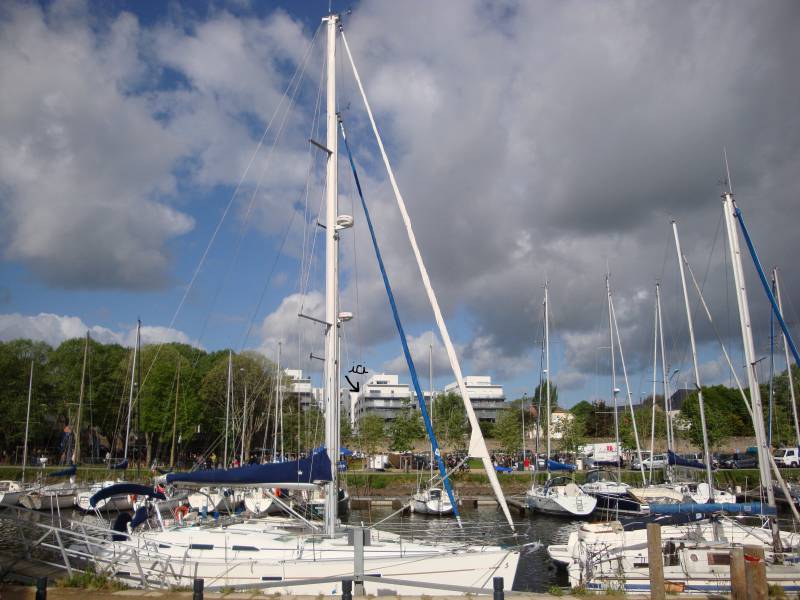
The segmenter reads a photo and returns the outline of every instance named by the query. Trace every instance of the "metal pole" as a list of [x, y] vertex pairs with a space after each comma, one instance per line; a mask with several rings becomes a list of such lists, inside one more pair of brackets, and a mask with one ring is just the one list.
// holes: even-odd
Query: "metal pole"
[[[785, 334], [782, 334], [784, 345], [784, 349], [787, 368], [787, 372], [794, 422], [796, 436], [797, 446], [800, 447], [800, 423], [798, 420], [798, 413], [793, 380], [792, 367], [789, 355], [789, 346]], [[779, 311], [783, 314], [779, 277], [777, 268], [774, 272], [776, 295]]]
[[277, 449], [279, 414], [279, 408], [280, 390], [282, 385], [281, 368], [281, 361], [282, 343], [279, 339], [278, 346], [276, 378], [274, 401], [275, 399], [275, 410], [273, 432], [272, 462], [277, 462]]
[[504, 600], [504, 581], [503, 577], [493, 577], [493, 600]]
[[703, 394], [702, 391], [693, 324], [686, 282], [684, 263], [685, 258], [682, 253], [676, 221], [672, 220], [672, 225], [679, 268], [689, 333], [695, 380], [695, 387], [697, 391], [700, 414], [707, 482], [709, 486], [710, 502], [714, 502], [714, 486], [708, 437]]
[[229, 465], [228, 462], [228, 450], [230, 411], [232, 379], [232, 350], [229, 350], [229, 354], [227, 374], [226, 403], [225, 423], [224, 442], [223, 464], [223, 468], [227, 469]]
[[32, 392], [32, 386], [34, 367], [34, 361], [32, 358], [31, 365], [29, 383], [27, 398], [27, 406], [23, 452], [22, 473], [21, 480], [23, 484], [25, 481], [25, 475], [27, 463], [28, 445], [29, 427]]
[[[656, 303], [654, 307], [654, 323], [653, 368], [652, 373], [653, 379], [652, 383], [651, 410], [651, 429], [650, 452], [649, 479], [651, 486], [653, 482], [654, 456], [655, 426], [656, 424], [656, 399], [658, 344], [658, 307]], [[656, 291], [658, 291], [658, 284], [656, 284]]]
[[[545, 343], [545, 368], [546, 378], [545, 382], [546, 386], [546, 404], [547, 450], [547, 456], [546, 461], [551, 460], [551, 405], [550, 382], [549, 336], [549, 322], [548, 291], [548, 284], [545, 282], [544, 293], [544, 311]], [[549, 479], [549, 462], [545, 462], [548, 472]]]
[[365, 530], [361, 527], [356, 527], [353, 529], [354, 541], [354, 591], [357, 596], [362, 596], [365, 594], [363, 581], [364, 573], [364, 536]]
[[[756, 363], [749, 308], [742, 265], [738, 234], [734, 222], [734, 211], [736, 210], [731, 192], [726, 192], [723, 196], [723, 209], [734, 277], [747, 372], [754, 427], [757, 443], [761, 485], [765, 488], [768, 506], [774, 510], [776, 506], [769, 465], [769, 449], [766, 445], [766, 440], [760, 389], [755, 371]], [[776, 519], [769, 517], [773, 539], [773, 548], [776, 553], [782, 552], [782, 545]]]
[[[326, 146], [329, 153], [326, 168], [326, 209], [325, 320], [327, 324], [325, 334], [324, 391], [326, 419], [325, 445], [331, 459], [335, 463], [340, 445], [337, 433], [338, 429], [339, 405], [337, 375], [339, 367], [338, 352], [338, 236], [337, 228], [338, 206], [338, 143], [336, 95], [336, 35], [340, 17], [334, 14], [330, 14], [322, 20], [326, 22], [327, 36], [327, 92], [326, 96], [327, 112], [326, 122], [327, 126]], [[325, 513], [325, 533], [332, 537], [335, 531], [338, 488], [338, 473], [335, 467], [331, 475], [331, 480], [326, 486]]]
[[170, 457], [170, 468], [173, 468], [175, 463], [175, 455], [176, 433], [177, 415], [179, 398], [180, 384], [180, 373], [181, 361], [179, 356], [177, 368], [176, 395], [174, 409], [173, 420], [172, 435]]
[[617, 395], [619, 391], [616, 385], [615, 352], [612, 313], [610, 282], [610, 275], [606, 274], [606, 281], [610, 341], [611, 359], [611, 377], [613, 401], [616, 452], [617, 472], [617, 477], [619, 481], [621, 477], [621, 464], [619, 430], [617, 402]]
[[[245, 444], [247, 421], [247, 383], [245, 378], [244, 383], [244, 401], [243, 406], [242, 429], [242, 436], [240, 458], [240, 464], [243, 466], [245, 463]], [[245, 377], [243, 368], [239, 371], [243, 373], [243, 377]]]
[[128, 452], [130, 433], [131, 418], [133, 405], [135, 381], [136, 377], [136, 368], [140, 334], [141, 322], [137, 320], [137, 329], [136, 344], [133, 351], [129, 397], [129, 401], [126, 428], [126, 433], [124, 445], [124, 455], [123, 459], [126, 460], [128, 456]]

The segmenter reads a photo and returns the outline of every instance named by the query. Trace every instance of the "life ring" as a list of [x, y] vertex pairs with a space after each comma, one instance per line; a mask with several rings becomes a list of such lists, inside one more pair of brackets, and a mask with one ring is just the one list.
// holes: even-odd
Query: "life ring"
[[178, 522], [182, 522], [184, 517], [188, 514], [189, 510], [188, 506], [184, 504], [179, 504], [173, 511], [173, 516]]
[[273, 491], [274, 496], [277, 497], [281, 497], [281, 489], [279, 488], [274, 488]]

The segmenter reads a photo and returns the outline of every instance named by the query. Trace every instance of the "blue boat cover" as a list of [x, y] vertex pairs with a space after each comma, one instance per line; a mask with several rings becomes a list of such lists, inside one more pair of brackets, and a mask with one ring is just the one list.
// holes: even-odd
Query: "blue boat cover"
[[136, 511], [130, 523], [132, 531], [142, 523], [146, 521], [149, 517], [148, 510], [147, 506], [140, 506]]
[[552, 460], [547, 460], [547, 469], [551, 471], [576, 471], [576, 465], [562, 463]]
[[52, 472], [48, 474], [47, 477], [65, 477], [72, 476], [76, 474], [77, 468], [74, 464], [64, 469]]
[[510, 473], [514, 471], [511, 467], [507, 467], [500, 465], [495, 465], [495, 469], [497, 472], [506, 473]]
[[256, 465], [247, 465], [242, 467], [230, 469], [215, 469], [186, 472], [170, 473], [166, 475], [166, 482], [171, 483], [194, 483], [201, 484], [234, 485], [238, 484], [247, 485], [268, 485], [284, 483], [311, 483], [331, 481], [331, 462], [326, 452], [322, 451], [314, 454], [309, 458], [279, 463], [271, 463]]
[[129, 464], [127, 459], [124, 459], [124, 460], [117, 464], [110, 467], [110, 469], [115, 470], [123, 470], [127, 469], [128, 465]]
[[676, 454], [673, 451], [669, 450], [667, 451], [668, 459], [668, 463], [671, 465], [683, 467], [693, 468], [700, 469], [706, 469], [706, 465], [702, 462], [692, 459], [686, 459]]
[[651, 514], [674, 514], [701, 513], [705, 514], [722, 512], [746, 514], [769, 515], [775, 515], [777, 510], [759, 502], [751, 502], [749, 503], [715, 503], [701, 504], [697, 503], [665, 504], [650, 504], [649, 509]]
[[155, 491], [152, 487], [131, 483], [120, 483], [103, 488], [93, 495], [89, 501], [91, 506], [95, 507], [98, 502], [104, 499], [112, 497], [133, 494], [146, 496], [162, 500], [166, 500], [165, 495], [161, 492]]

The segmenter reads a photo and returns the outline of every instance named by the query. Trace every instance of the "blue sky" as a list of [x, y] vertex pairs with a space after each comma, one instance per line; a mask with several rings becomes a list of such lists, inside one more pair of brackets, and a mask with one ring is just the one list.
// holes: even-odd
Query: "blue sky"
[[[355, 2], [343, 25], [391, 156], [420, 246], [467, 374], [491, 374], [512, 399], [532, 390], [539, 379], [542, 285], [549, 279], [552, 305], [552, 372], [565, 405], [608, 394], [608, 338], [604, 276], [609, 269], [634, 400], [651, 386], [653, 284], [662, 280], [668, 361], [679, 380], [689, 373], [688, 341], [669, 222], [678, 220], [684, 246], [734, 358], [741, 355], [719, 200], [723, 145], [728, 148], [737, 198], [749, 219], [765, 264], [780, 266], [789, 322], [796, 322], [797, 275], [787, 258], [800, 250], [795, 230], [798, 213], [796, 174], [800, 158], [800, 120], [795, 109], [800, 83], [792, 76], [800, 45], [791, 26], [798, 18], [796, 3], [705, 2], [663, 6], [656, 2], [632, 5], [531, 2]], [[328, 2], [242, 2], [7, 2], [0, 10], [0, 246], [0, 340], [28, 335], [55, 344], [91, 328], [98, 340], [128, 343], [137, 317], [143, 320], [146, 341], [181, 340], [211, 348], [257, 349], [274, 358], [278, 339], [285, 340], [285, 361], [316, 370], [307, 353], [321, 353], [321, 332], [295, 318], [301, 302], [308, 312], [321, 311], [321, 241], [309, 256], [321, 194], [321, 158], [308, 150], [307, 137], [325, 138], [313, 128], [323, 46], [311, 42]], [[395, 292], [420, 371], [427, 372], [427, 347], [433, 343], [437, 386], [453, 380], [350, 72], [341, 60], [339, 98]], [[346, 362], [365, 361], [370, 371], [393, 370], [408, 380], [361, 212], [355, 209], [356, 226], [342, 240], [342, 306], [357, 313], [345, 336]], [[704, 382], [729, 381], [710, 326], [697, 322]], [[750, 279], [758, 352], [766, 352], [767, 307]], [[354, 189], [343, 156], [340, 160], [340, 212], [350, 212]], [[177, 308], [230, 199], [232, 205], [179, 312]], [[296, 72], [304, 74], [290, 112], [282, 98]], [[250, 169], [245, 170], [265, 128], [268, 134]]]

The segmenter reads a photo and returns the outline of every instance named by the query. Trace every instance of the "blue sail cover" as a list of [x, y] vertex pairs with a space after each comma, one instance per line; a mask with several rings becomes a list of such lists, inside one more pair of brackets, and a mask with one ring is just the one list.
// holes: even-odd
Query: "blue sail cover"
[[110, 469], [115, 470], [123, 470], [127, 469], [128, 465], [129, 464], [127, 459], [124, 459], [124, 460], [117, 464], [110, 467]]
[[757, 502], [751, 502], [749, 503], [715, 503], [703, 504], [693, 503], [671, 504], [653, 504], [649, 505], [650, 514], [690, 514], [694, 513], [703, 514], [712, 514], [722, 512], [759, 515], [777, 515], [776, 508]]
[[576, 470], [576, 466], [572, 464], [568, 464], [562, 463], [552, 460], [547, 460], [547, 469], [551, 471], [569, 471], [571, 472]]
[[706, 466], [704, 463], [697, 460], [690, 459], [686, 459], [676, 454], [672, 450], [667, 450], [668, 458], [668, 464], [676, 466], [706, 470]]
[[47, 475], [47, 477], [70, 477], [76, 474], [77, 469], [76, 465], [71, 465], [64, 469], [52, 472]]
[[313, 454], [311, 458], [279, 463], [270, 463], [258, 465], [249, 465], [232, 469], [214, 469], [189, 472], [170, 473], [166, 475], [166, 483], [186, 483], [220, 485], [269, 485], [287, 483], [303, 483], [307, 484], [331, 481], [331, 462], [326, 451]]
[[107, 498], [132, 494], [146, 496], [162, 500], [167, 500], [163, 492], [155, 491], [152, 487], [131, 483], [120, 483], [103, 488], [97, 492], [90, 498], [89, 502], [92, 507], [96, 506], [98, 502]]

